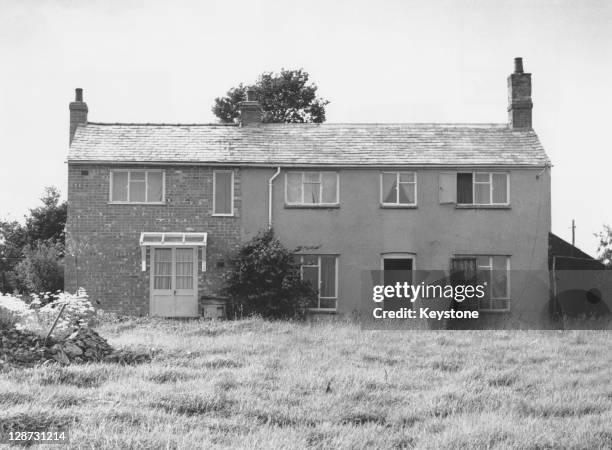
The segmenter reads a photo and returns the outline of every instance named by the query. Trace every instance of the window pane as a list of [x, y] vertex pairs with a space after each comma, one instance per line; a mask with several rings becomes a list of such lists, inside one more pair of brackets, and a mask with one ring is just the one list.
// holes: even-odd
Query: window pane
[[167, 290], [171, 289], [171, 279], [172, 253], [172, 249], [154, 249], [154, 289], [160, 289]]
[[396, 189], [397, 173], [382, 173], [383, 181], [382, 187], [383, 191], [383, 203], [397, 203], [397, 187]]
[[232, 196], [231, 198], [232, 182], [232, 173], [220, 172], [215, 172], [215, 214], [232, 214], [231, 206]]
[[189, 248], [176, 248], [176, 289], [193, 289], [193, 272], [194, 268], [193, 263], [193, 249]]
[[304, 204], [315, 204], [320, 203], [319, 193], [320, 185], [319, 183], [307, 183], [305, 182], [303, 186], [304, 192]]
[[319, 287], [318, 272], [318, 267], [309, 267], [307, 266], [302, 268], [302, 277], [304, 281], [309, 282], [314, 289], [318, 291]]
[[145, 177], [146, 173], [145, 171], [131, 171], [130, 174], [130, 180], [133, 181], [145, 181]]
[[415, 193], [416, 185], [413, 183], [399, 183], [399, 202], [402, 204], [415, 204]]
[[200, 243], [204, 242], [205, 244], [204, 236], [203, 234], [200, 234], [196, 235], [192, 235], [194, 236], [186, 235], [185, 238], [185, 242], [196, 243]]
[[322, 298], [321, 300], [320, 298], [320, 306], [318, 307], [323, 308], [336, 309], [336, 304], [337, 300], [335, 299]]
[[112, 201], [126, 201], [128, 200], [127, 196], [128, 172], [112, 172]]
[[504, 203], [504, 204], [508, 202], [507, 197], [507, 174], [492, 174], [493, 182], [493, 203]]
[[318, 257], [315, 255], [303, 255], [303, 265], [318, 265]]
[[322, 203], [338, 203], [337, 194], [337, 174], [334, 172], [324, 172], [321, 174], [322, 180]]
[[473, 194], [472, 173], [457, 173], [457, 204], [473, 204]]
[[333, 256], [321, 256], [321, 288], [320, 297], [335, 297], [336, 287], [336, 258]]
[[474, 184], [474, 204], [490, 204], [490, 184]]
[[477, 276], [476, 260], [473, 258], [463, 257], [461, 258], [453, 258], [451, 261], [451, 280], [454, 286], [456, 284], [472, 284]]
[[146, 183], [143, 181], [134, 181], [130, 174], [131, 180], [130, 178], [129, 193], [129, 202], [145, 202], [145, 195]]
[[488, 256], [477, 256], [477, 265], [480, 267], [490, 267], [490, 257]]
[[143, 242], [148, 243], [160, 243], [162, 238], [162, 234], [145, 233], [143, 237]]
[[403, 172], [401, 173], [400, 174], [400, 182], [414, 182], [415, 180], [415, 173], [411, 172]]
[[305, 172], [304, 175], [304, 182], [307, 183], [319, 183], [320, 181], [320, 173], [318, 172]]
[[147, 202], [162, 202], [162, 189], [163, 181], [162, 183], [163, 174], [160, 172], [149, 172], [147, 176], [148, 177], [147, 190]]
[[490, 181], [489, 174], [490, 173], [476, 173], [475, 176], [475, 182], [484, 182], [488, 183]]
[[507, 257], [503, 256], [495, 256], [491, 259], [493, 259], [492, 284], [492, 298], [504, 298], [508, 296], [507, 287], [507, 279], [508, 275], [507, 270]]
[[298, 172], [291, 172], [287, 174], [287, 203], [302, 203], [302, 173]]

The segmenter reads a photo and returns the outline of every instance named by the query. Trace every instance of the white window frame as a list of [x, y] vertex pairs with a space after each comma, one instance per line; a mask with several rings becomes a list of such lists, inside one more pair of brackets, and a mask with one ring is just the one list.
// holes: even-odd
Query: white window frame
[[[339, 255], [333, 254], [298, 254], [294, 256], [301, 258], [299, 262], [300, 268], [300, 276], [303, 281], [303, 267], [317, 267], [318, 271], [318, 280], [319, 286], [316, 287], [318, 293], [317, 306], [316, 308], [308, 308], [309, 311], [318, 312], [316, 311], [325, 312], [333, 312], [337, 311], [339, 283]], [[322, 268], [321, 259], [323, 257], [333, 257], [335, 265], [335, 284], [334, 297], [323, 297], [320, 295], [321, 283], [321, 266]], [[321, 299], [326, 300], [335, 300], [335, 308], [321, 308]], [[317, 264], [303, 264], [304, 257], [317, 257]]]
[[[417, 178], [417, 172], [403, 171], [385, 171], [380, 173], [380, 201], [382, 206], [393, 206], [397, 207], [408, 206], [417, 206], [417, 201], [418, 195], [417, 191], [418, 187]], [[395, 190], [396, 194], [396, 202], [384, 202], [385, 196], [383, 180], [385, 174], [395, 174], [396, 176]], [[404, 203], [400, 202], [399, 197], [399, 192], [400, 184], [409, 184], [414, 185], [414, 203]], [[400, 181], [401, 177], [401, 174], [411, 174], [415, 177], [413, 182], [404, 182]]]
[[[234, 216], [234, 184], [235, 176], [233, 170], [213, 170], [213, 191], [212, 212], [212, 216], [225, 217], [230, 217]], [[231, 213], [216, 213], [216, 173], [231, 173]]]
[[[109, 193], [108, 202], [109, 204], [152, 205], [161, 205], [165, 204], [166, 184], [166, 174], [164, 170], [134, 169], [111, 169], [109, 177]], [[137, 201], [129, 201], [130, 195], [130, 180], [132, 172], [145, 172], [145, 202]], [[160, 201], [151, 202], [147, 201], [148, 193], [148, 173], [162, 173], [162, 200]], [[127, 183], [127, 201], [117, 201], [113, 200], [113, 182], [114, 174], [119, 172], [128, 172]]]
[[[286, 205], [311, 207], [326, 206], [336, 206], [340, 204], [339, 195], [339, 171], [294, 171], [293, 170], [285, 172], [285, 201]], [[322, 200], [323, 194], [322, 172], [330, 173], [334, 173], [336, 176], [336, 202], [331, 202], [307, 203], [304, 202], [304, 195], [305, 173], [317, 173], [319, 176], [319, 199]], [[288, 197], [288, 180], [289, 174], [295, 174], [300, 173], [302, 178], [301, 183], [301, 196], [302, 194], [301, 202], [289, 202]]]
[[[482, 308], [479, 310], [483, 312], [496, 313], [509, 312], [510, 310], [511, 297], [510, 293], [511, 283], [511, 256], [507, 255], [483, 254], [474, 254], [470, 255], [456, 255], [457, 258], [481, 258], [485, 257], [488, 258], [488, 266], [480, 266], [476, 261], [476, 268], [477, 274], [483, 270], [487, 270], [489, 273], [489, 278], [487, 281], [490, 294], [490, 299], [491, 303], [495, 300], [504, 300], [506, 304], [506, 308]], [[493, 297], [492, 292], [492, 276], [493, 266], [492, 261], [493, 257], [506, 257], [506, 276], [507, 280], [506, 293], [506, 297]]]
[[[465, 172], [458, 172], [458, 174], [468, 173], [472, 173], [472, 203], [456, 203], [459, 205], [488, 206], [510, 206], [510, 174], [507, 172], [489, 172], [477, 171], [471, 172], [467, 171]], [[506, 175], [506, 203], [493, 203], [493, 174], [498, 175]], [[475, 203], [476, 184], [489, 184], [489, 203]], [[476, 181], [476, 175], [488, 174], [488, 181], [484, 182]]]

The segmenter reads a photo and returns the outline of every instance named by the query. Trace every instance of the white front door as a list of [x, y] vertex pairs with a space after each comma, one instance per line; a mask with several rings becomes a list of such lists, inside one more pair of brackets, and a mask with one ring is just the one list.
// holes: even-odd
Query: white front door
[[153, 247], [151, 253], [150, 315], [154, 316], [171, 317], [198, 317], [197, 289], [197, 248], [187, 247]]

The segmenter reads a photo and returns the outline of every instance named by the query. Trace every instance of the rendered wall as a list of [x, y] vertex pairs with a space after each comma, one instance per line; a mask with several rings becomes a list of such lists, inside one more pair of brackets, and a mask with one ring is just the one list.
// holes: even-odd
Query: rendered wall
[[[319, 246], [313, 253], [339, 254], [339, 313], [350, 313], [359, 307], [362, 270], [380, 270], [382, 253], [403, 252], [416, 254], [415, 269], [448, 269], [452, 257], [457, 254], [485, 254], [510, 255], [513, 274], [511, 281], [512, 313], [534, 315], [547, 314], [549, 291], [547, 276], [548, 233], [550, 229], [550, 172], [539, 169], [512, 169], [510, 176], [510, 195], [511, 207], [507, 209], [460, 209], [452, 204], [439, 204], [439, 171], [432, 169], [418, 169], [417, 209], [389, 209], [380, 207], [380, 171], [369, 169], [340, 169], [340, 207], [328, 209], [304, 209], [286, 208], [284, 204], [285, 170], [273, 183], [273, 226], [279, 238], [289, 247], [306, 246]], [[242, 238], [248, 239], [268, 224], [268, 180], [274, 173], [273, 169], [244, 168], [242, 172], [243, 209], [242, 214]], [[528, 271], [538, 271], [544, 279], [523, 281]]]

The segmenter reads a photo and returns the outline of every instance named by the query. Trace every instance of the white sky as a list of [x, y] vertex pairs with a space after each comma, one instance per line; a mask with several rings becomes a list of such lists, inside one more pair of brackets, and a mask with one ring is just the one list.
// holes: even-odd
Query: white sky
[[68, 103], [73, 99], [75, 87], [83, 87], [91, 122], [216, 122], [210, 110], [214, 98], [240, 82], [252, 82], [263, 71], [303, 67], [319, 87], [320, 95], [332, 101], [327, 108], [328, 122], [506, 122], [507, 76], [512, 70], [514, 56], [523, 56], [526, 71], [533, 74], [534, 126], [553, 162], [553, 232], [570, 241], [572, 217], [577, 223], [576, 245], [593, 254], [597, 246], [593, 234], [612, 222], [612, 202], [610, 198], [610, 106], [612, 102], [612, 1], [381, 1], [311, 1], [292, 4], [287, 1], [85, 1], [0, 0], [0, 217], [18, 219], [37, 203], [45, 185], [55, 185], [66, 193], [66, 157], [68, 141]]

